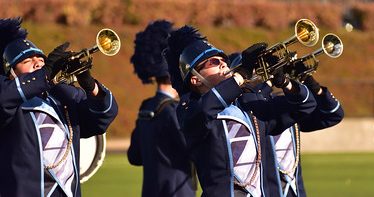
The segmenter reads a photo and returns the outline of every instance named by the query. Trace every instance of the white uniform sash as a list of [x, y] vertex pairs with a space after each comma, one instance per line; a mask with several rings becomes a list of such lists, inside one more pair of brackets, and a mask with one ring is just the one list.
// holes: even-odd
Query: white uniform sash
[[[67, 129], [62, 122], [55, 109], [48, 104], [43, 100], [37, 97], [34, 97], [22, 105], [22, 109], [32, 111], [35, 116], [35, 124], [41, 137], [42, 147], [43, 152], [42, 153], [44, 161], [45, 166], [50, 165], [56, 163], [61, 160], [66, 150], [68, 142], [69, 133]], [[70, 152], [62, 163], [54, 168], [48, 170], [51, 175], [60, 186], [67, 196], [73, 196], [72, 191], [72, 184], [74, 180], [74, 170], [72, 150]], [[45, 188], [45, 193], [52, 193], [54, 188]]]
[[231, 105], [223, 111], [218, 114], [217, 118], [222, 120], [224, 124], [227, 139], [230, 145], [229, 149], [231, 153], [232, 157], [231, 156], [235, 182], [247, 190], [251, 196], [257, 197], [262, 195], [261, 171], [261, 164], [257, 163], [258, 151], [256, 133], [251, 121], [247, 114], [234, 105]]
[[[279, 135], [272, 137], [272, 143], [275, 154], [276, 160], [276, 165], [278, 169], [280, 176], [284, 181], [286, 183], [283, 188], [283, 195], [287, 195], [291, 186], [293, 191], [297, 196], [296, 187], [296, 169], [293, 169], [295, 165], [297, 152], [296, 152], [294, 131], [293, 127], [290, 127], [283, 132]], [[286, 174], [281, 172], [292, 172]]]

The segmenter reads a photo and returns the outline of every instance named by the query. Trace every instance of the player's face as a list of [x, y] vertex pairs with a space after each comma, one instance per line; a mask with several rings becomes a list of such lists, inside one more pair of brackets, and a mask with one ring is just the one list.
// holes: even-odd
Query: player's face
[[225, 59], [219, 56], [213, 56], [204, 61], [196, 67], [196, 70], [208, 81], [214, 86], [221, 82], [222, 81], [232, 76], [230, 75], [232, 74], [224, 74], [229, 71], [229, 67], [225, 61]]
[[45, 65], [44, 58], [42, 57], [37, 56], [33, 56], [28, 58], [27, 58], [20, 62], [16, 65], [14, 71], [17, 76], [21, 74], [30, 73], [40, 69]]

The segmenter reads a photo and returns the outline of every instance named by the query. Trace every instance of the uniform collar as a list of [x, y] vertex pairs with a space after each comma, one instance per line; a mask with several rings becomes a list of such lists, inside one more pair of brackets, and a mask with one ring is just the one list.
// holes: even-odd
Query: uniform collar
[[174, 99], [173, 95], [165, 91], [161, 90], [157, 90], [156, 94], [161, 94], [173, 99]]

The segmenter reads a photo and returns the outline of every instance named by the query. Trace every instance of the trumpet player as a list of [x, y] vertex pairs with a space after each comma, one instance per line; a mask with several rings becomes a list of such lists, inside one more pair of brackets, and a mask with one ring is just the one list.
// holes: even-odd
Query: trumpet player
[[[226, 74], [229, 70], [227, 55], [221, 50], [214, 47], [194, 27], [185, 26], [171, 33], [168, 42], [168, 47], [166, 54], [172, 86], [176, 89], [181, 98], [177, 110], [177, 116], [187, 143], [187, 149], [190, 157], [196, 167], [199, 180], [203, 192], [202, 196], [264, 196], [269, 189], [264, 174], [264, 167], [267, 162], [264, 155], [266, 151], [261, 142], [268, 134], [278, 134], [312, 112], [316, 104], [314, 99], [305, 86], [288, 79], [281, 72], [268, 82], [271, 86], [275, 85], [284, 91], [285, 97], [269, 101], [267, 110], [272, 110], [272, 114], [266, 117], [258, 117], [254, 115], [254, 108], [250, 105], [257, 95], [244, 93], [244, 77], [251, 75], [251, 71], [247, 70], [247, 74], [238, 72]], [[255, 45], [242, 52], [245, 65], [251, 64], [263, 49], [263, 45]]]
[[144, 31], [137, 33], [135, 41], [135, 52], [131, 59], [138, 77], [145, 84], [149, 84], [156, 80], [157, 85], [157, 89], [154, 96], [143, 101], [139, 110], [136, 126], [131, 136], [131, 142], [127, 154], [130, 164], [143, 167], [143, 174], [142, 197], [191, 197], [195, 196], [195, 187], [193, 183], [191, 164], [186, 153], [186, 143], [183, 134], [181, 133], [175, 110], [178, 102], [178, 93], [171, 87], [167, 64], [161, 53], [167, 45], [167, 38], [173, 29], [171, 22], [164, 20], [158, 20], [149, 24]]
[[[327, 128], [337, 124], [344, 118], [344, 113], [339, 101], [334, 97], [327, 87], [321, 86], [314, 78], [311, 74], [307, 74], [299, 77], [303, 79], [302, 83], [308, 88], [315, 98], [317, 103], [316, 109], [307, 117], [299, 121], [294, 125], [287, 129], [279, 135], [269, 136], [263, 142], [263, 146], [266, 146], [268, 150], [266, 156], [269, 162], [265, 169], [268, 184], [269, 192], [272, 196], [293, 197], [291, 196], [306, 197], [306, 192], [302, 176], [300, 146], [301, 146], [300, 137], [300, 132], [311, 132]], [[250, 88], [253, 92], [261, 93], [261, 95], [268, 100], [273, 99], [278, 95], [272, 93], [273, 89], [265, 83], [258, 83]], [[302, 73], [303, 71], [308, 69], [301, 61], [297, 61], [296, 64], [289, 68], [298, 69], [297, 73]], [[241, 56], [239, 53], [231, 54], [234, 66], [241, 63]], [[272, 113], [270, 112], [263, 111], [264, 115]]]
[[300, 136], [300, 132], [311, 132], [321, 130], [338, 124], [344, 118], [344, 112], [340, 103], [326, 87], [322, 86], [310, 75], [305, 78], [303, 82], [310, 90], [310, 91], [314, 96], [317, 102], [317, 108], [306, 118], [284, 131], [282, 134], [274, 136], [269, 136], [268, 144], [272, 147], [273, 152], [274, 164], [272, 168], [274, 174], [269, 173], [269, 182], [275, 183], [272, 192], [277, 192], [281, 196], [293, 197], [292, 196], [304, 197], [307, 195], [302, 177], [300, 145], [301, 147]]
[[17, 18], [0, 19], [0, 46], [4, 68], [0, 77], [0, 155], [1, 159], [0, 170], [0, 196], [11, 196], [15, 197], [32, 196], [66, 196], [70, 197], [81, 196], [79, 172], [79, 138], [85, 138], [104, 133], [117, 114], [117, 104], [111, 92], [91, 76], [89, 72], [83, 73], [78, 77], [78, 81], [82, 88], [79, 88], [64, 84], [53, 85], [50, 81], [62, 67], [71, 53], [65, 51], [69, 44], [65, 43], [56, 48], [47, 56], [37, 46], [27, 39], [27, 31], [21, 27], [22, 19]]

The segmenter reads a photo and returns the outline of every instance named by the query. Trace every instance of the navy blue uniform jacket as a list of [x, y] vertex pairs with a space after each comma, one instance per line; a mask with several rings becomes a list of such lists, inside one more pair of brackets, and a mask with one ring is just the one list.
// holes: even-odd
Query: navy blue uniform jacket
[[[34, 109], [47, 103], [38, 97], [42, 92], [49, 90], [50, 95], [49, 98], [54, 100], [53, 105], [55, 110], [64, 124], [67, 125], [64, 110], [64, 105], [67, 108], [74, 133], [72, 150], [75, 170], [75, 186], [73, 190], [73, 196], [81, 196], [79, 182], [79, 144], [81, 136], [85, 138], [104, 133], [117, 114], [117, 105], [111, 92], [101, 85], [99, 87], [104, 93], [104, 98], [99, 99], [91, 97], [87, 97], [84, 91], [80, 88], [62, 84], [50, 88], [46, 80], [44, 70], [39, 70], [32, 73], [21, 76], [14, 80], [9, 80], [4, 76], [0, 76], [0, 156], [1, 160], [0, 165], [0, 196], [18, 197], [31, 196], [35, 197], [48, 195], [44, 193], [44, 170], [40, 135], [36, 128], [33, 118], [33, 113]], [[57, 186], [52, 196], [56, 194], [63, 195], [62, 190]], [[44, 110], [40, 108], [38, 110]]]
[[[143, 176], [142, 197], [188, 197], [195, 196], [195, 190], [193, 189], [191, 175], [191, 163], [186, 153], [186, 144], [178, 123], [175, 110], [177, 105], [177, 101], [168, 102], [171, 98], [166, 95], [158, 92], [154, 97], [146, 100], [142, 103], [137, 121], [136, 126], [132, 134], [130, 146], [128, 150], [128, 159], [131, 164], [136, 165], [143, 166]], [[166, 101], [161, 107], [159, 104]], [[151, 112], [155, 113], [153, 118]], [[148, 117], [143, 117], [147, 115], [148, 113]]]
[[[217, 197], [227, 197], [233, 195], [233, 176], [231, 167], [233, 162], [230, 161], [223, 121], [217, 119], [217, 114], [235, 101], [238, 101], [241, 109], [247, 112], [263, 109], [251, 108], [250, 103], [259, 100], [252, 94], [244, 94], [233, 78], [230, 78], [223, 81], [205, 94], [201, 95], [194, 93], [183, 95], [177, 109], [177, 114], [185, 136], [189, 153], [192, 160], [196, 166], [199, 179], [203, 192], [202, 196]], [[295, 83], [295, 85], [301, 90], [296, 94], [289, 93], [284, 97], [269, 102], [266, 107], [274, 113], [270, 116], [264, 117], [257, 117], [258, 121], [261, 138], [262, 139], [268, 134], [278, 134], [298, 121], [299, 119], [308, 115], [314, 110], [316, 103], [305, 86]], [[265, 191], [264, 196], [267, 192], [265, 184]], [[263, 146], [262, 152], [266, 151]]]

